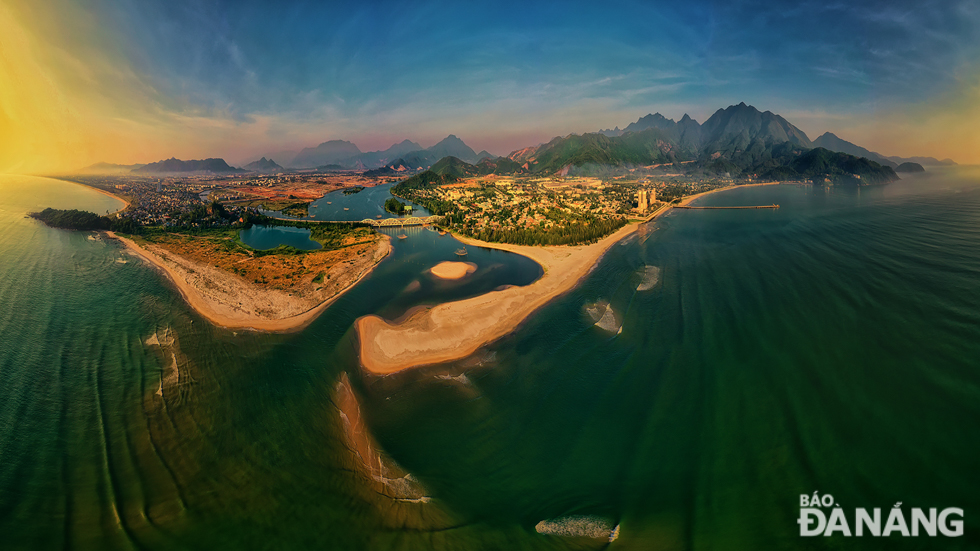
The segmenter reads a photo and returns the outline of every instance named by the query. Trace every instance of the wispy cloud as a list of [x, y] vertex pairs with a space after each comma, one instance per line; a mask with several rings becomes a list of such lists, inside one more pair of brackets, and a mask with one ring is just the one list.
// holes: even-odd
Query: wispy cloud
[[[931, 2], [878, 0], [858, 3], [813, 1], [652, 4], [640, 2], [550, 4], [506, 2], [489, 11], [464, 4], [384, 2], [350, 4], [291, 1], [272, 5], [257, 1], [168, 2], [163, 0], [94, 0], [90, 2], [9, 0], [4, 6], [7, 22], [21, 31], [26, 55], [16, 69], [65, 120], [38, 112], [54, 143], [73, 143], [71, 159], [143, 161], [169, 155], [212, 155], [279, 150], [335, 138], [353, 139], [367, 147], [384, 147], [399, 139], [436, 140], [451, 132], [491, 144], [498, 151], [555, 135], [626, 124], [653, 110], [675, 118], [686, 112], [702, 121], [718, 108], [744, 100], [764, 109], [798, 114], [807, 130], [849, 121], [873, 121], [944, 101], [980, 73], [980, 6], [973, 0]], [[26, 87], [13, 78], [5, 112], [28, 113], [36, 103]]]

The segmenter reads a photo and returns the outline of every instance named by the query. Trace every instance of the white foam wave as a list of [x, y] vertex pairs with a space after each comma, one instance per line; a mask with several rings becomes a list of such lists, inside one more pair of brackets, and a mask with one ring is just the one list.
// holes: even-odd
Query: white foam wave
[[547, 520], [542, 520], [535, 526], [535, 530], [541, 534], [569, 537], [587, 537], [597, 539], [607, 539], [612, 542], [618, 535], [618, 525], [614, 526], [611, 520], [599, 516], [583, 515], [573, 515]]
[[600, 300], [598, 302], [586, 305], [586, 311], [597, 327], [606, 331], [617, 334], [622, 332], [622, 328], [612, 307], [608, 301]]

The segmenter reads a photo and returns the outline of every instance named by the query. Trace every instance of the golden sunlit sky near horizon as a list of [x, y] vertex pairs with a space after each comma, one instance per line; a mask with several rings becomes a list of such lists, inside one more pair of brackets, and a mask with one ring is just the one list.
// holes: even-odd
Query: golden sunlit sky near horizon
[[0, 7], [0, 172], [64, 172], [99, 162], [146, 163], [174, 156], [185, 160], [220, 156], [234, 165], [335, 139], [353, 140], [363, 151], [383, 149], [406, 138], [429, 146], [452, 132], [474, 148], [500, 155], [562, 135], [624, 126], [653, 111], [678, 120], [686, 112], [701, 123], [717, 109], [742, 102], [779, 114], [814, 138], [826, 131], [884, 155], [949, 157], [961, 164], [980, 163], [980, 7], [976, 2], [866, 3], [857, 8], [817, 3], [694, 3], [687, 7], [658, 8], [636, 3], [532, 8], [502, 4], [492, 15], [464, 4], [372, 3], [359, 6], [301, 2], [271, 5], [257, 2], [78, 2], [7, 0]]

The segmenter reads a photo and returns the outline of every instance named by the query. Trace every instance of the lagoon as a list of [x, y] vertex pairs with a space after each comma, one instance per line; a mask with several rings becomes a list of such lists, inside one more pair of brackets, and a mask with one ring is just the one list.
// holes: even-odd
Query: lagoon
[[321, 244], [310, 239], [311, 229], [280, 226], [270, 226], [255, 225], [239, 233], [241, 241], [250, 247], [260, 250], [268, 250], [283, 245], [302, 250], [317, 250], [322, 248]]

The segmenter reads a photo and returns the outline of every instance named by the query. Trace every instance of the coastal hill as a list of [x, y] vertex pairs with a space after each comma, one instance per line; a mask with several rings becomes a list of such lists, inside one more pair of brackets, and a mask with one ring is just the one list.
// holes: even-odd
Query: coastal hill
[[275, 172], [282, 171], [285, 169], [273, 160], [262, 157], [260, 160], [247, 164], [243, 168], [250, 171], [261, 172]]
[[335, 163], [351, 158], [361, 153], [360, 149], [352, 142], [341, 140], [332, 140], [322, 143], [315, 147], [302, 149], [297, 156], [293, 159], [290, 165], [297, 168], [306, 168]]
[[401, 142], [394, 144], [387, 149], [382, 151], [366, 152], [356, 156], [344, 162], [338, 162], [347, 169], [357, 164], [367, 167], [377, 167], [382, 166], [394, 160], [407, 153], [423, 149], [421, 145], [406, 139]]
[[477, 153], [458, 137], [452, 134], [430, 147], [425, 149], [419, 144], [406, 139], [382, 151], [363, 152], [352, 142], [340, 140], [332, 140], [321, 144], [315, 148], [305, 148], [288, 165], [298, 168], [309, 168], [327, 165], [337, 165], [344, 169], [383, 169], [379, 173], [383, 172], [398, 171], [398, 167], [409, 170], [427, 168], [445, 157], [455, 157], [469, 163], [475, 163], [484, 158], [493, 158], [487, 150]]
[[889, 183], [898, 179], [894, 169], [879, 164], [866, 158], [831, 151], [824, 148], [819, 147], [804, 152], [784, 165], [773, 169], [763, 178], [780, 179], [812, 179], [818, 183], [823, 180], [860, 185], [875, 185]]
[[196, 172], [227, 173], [245, 172], [244, 170], [229, 166], [223, 159], [217, 158], [210, 158], [202, 160], [191, 160], [185, 161], [173, 158], [145, 165], [133, 170], [134, 173], [149, 174], [177, 173]]
[[894, 171], [899, 172], [910, 173], [923, 172], [925, 171], [924, 167], [920, 164], [913, 162], [905, 162], [897, 166]]
[[829, 150], [866, 158], [874, 161], [884, 166], [888, 166], [894, 169], [899, 165], [884, 156], [842, 139], [830, 132], [826, 132], [812, 142], [815, 147], [823, 147]]
[[502, 157], [494, 158], [488, 157], [482, 158], [474, 165], [451, 156], [445, 157], [434, 164], [429, 170], [436, 174], [453, 176], [457, 178], [480, 176], [492, 174], [505, 175], [513, 175], [525, 173], [522, 167], [512, 160]]
[[451, 134], [436, 144], [428, 148], [406, 154], [394, 163], [414, 169], [425, 168], [446, 157], [454, 157], [468, 163], [476, 163], [479, 157], [476, 152], [456, 136]]
[[906, 158], [895, 156], [889, 156], [888, 159], [898, 163], [910, 162], [928, 166], [953, 166], [958, 164], [951, 159], [947, 158], [948, 159], [939, 160], [933, 157], [910, 157]]
[[900, 172], [913, 172], [918, 171], [908, 169], [898, 170], [899, 165], [908, 164], [920, 167], [924, 171], [921, 165], [932, 166], [951, 166], [957, 164], [950, 159], [939, 160], [933, 157], [913, 157], [905, 158], [897, 156], [886, 156], [868, 150], [838, 137], [832, 133], [828, 132], [814, 140], [814, 146], [824, 147], [830, 150], [867, 158], [884, 166], [889, 166]]

